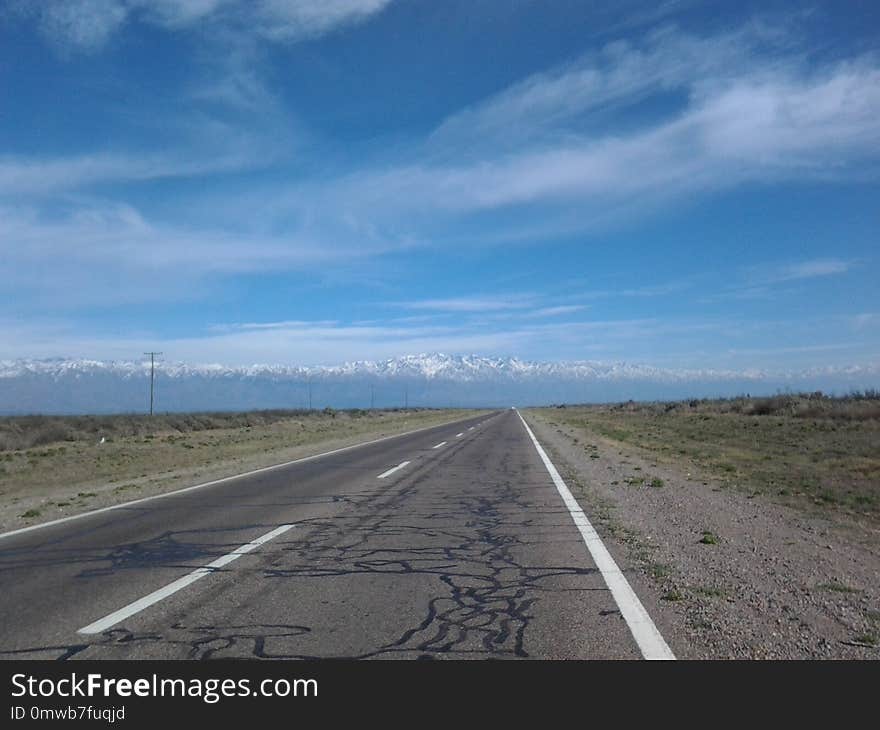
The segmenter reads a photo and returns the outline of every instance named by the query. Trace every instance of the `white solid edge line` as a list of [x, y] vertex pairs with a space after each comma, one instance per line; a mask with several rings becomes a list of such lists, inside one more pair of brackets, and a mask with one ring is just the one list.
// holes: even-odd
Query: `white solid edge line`
[[399, 470], [404, 468], [412, 462], [409, 461], [405, 461], [400, 464], [384, 472], [376, 477], [379, 479], [383, 479], [389, 476]]
[[444, 441], [432, 447], [432, 449], [437, 449], [447, 444], [447, 443], [448, 442]]
[[674, 660], [675, 656], [637, 596], [577, 502], [521, 414], [517, 411], [518, 415], [571, 515], [590, 553], [618, 606], [644, 658], [652, 660]]
[[268, 466], [202, 483], [101, 508], [26, 527], [20, 528], [0, 534], [1, 539], [24, 533], [41, 529], [114, 510], [128, 507], [154, 500], [181, 494], [187, 492], [200, 489], [240, 478], [285, 467], [291, 465], [321, 458], [346, 451], [382, 442], [391, 439], [407, 436], [427, 430], [451, 425], [448, 423], [431, 426], [427, 426], [398, 434], [394, 434], [376, 439], [351, 445], [273, 465]]
[[286, 524], [280, 526], [214, 561], [196, 570], [104, 617], [78, 630], [79, 634], [98, 634], [108, 629], [129, 617], [170, 596], [189, 585], [221, 568], [292, 528], [293, 524]]

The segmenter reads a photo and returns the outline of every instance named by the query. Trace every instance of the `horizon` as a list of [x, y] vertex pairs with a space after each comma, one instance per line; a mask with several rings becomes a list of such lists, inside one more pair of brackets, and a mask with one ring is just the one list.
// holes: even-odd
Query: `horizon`
[[[213, 361], [192, 361], [157, 358], [153, 364], [156, 369], [185, 368], [196, 370], [218, 369], [233, 372], [264, 369], [274, 369], [333, 373], [347, 367], [388, 365], [405, 363], [418, 365], [426, 360], [442, 360], [446, 364], [457, 361], [476, 361], [480, 364], [496, 364], [515, 363], [530, 367], [597, 367], [602, 368], [629, 367], [643, 371], [669, 374], [684, 378], [694, 374], [755, 377], [767, 374], [777, 376], [799, 376], [821, 372], [830, 374], [843, 373], [851, 370], [880, 375], [880, 363], [868, 363], [864, 365], [834, 366], [819, 366], [781, 370], [754, 368], [662, 368], [649, 363], [627, 360], [577, 359], [557, 360], [542, 360], [523, 358], [516, 355], [483, 355], [473, 352], [443, 352], [435, 351], [406, 353], [398, 356], [375, 359], [358, 359], [310, 364], [291, 362], [254, 362], [235, 364]], [[24, 357], [0, 359], [0, 364], [7, 365], [49, 364], [113, 366], [131, 366], [141, 369], [149, 369], [152, 361], [142, 358], [82, 358], [59, 355], [33, 358]]]
[[286, 370], [335, 374], [346, 368], [405, 364], [419, 366], [430, 360], [440, 360], [445, 367], [458, 362], [487, 366], [517, 364], [529, 368], [630, 368], [643, 374], [662, 374], [684, 379], [691, 377], [706, 376], [760, 378], [765, 376], [782, 377], [802, 377], [819, 373], [833, 375], [855, 371], [880, 379], [880, 363], [867, 363], [863, 365], [823, 366], [774, 370], [765, 368], [666, 368], [631, 360], [599, 360], [595, 359], [569, 360], [535, 360], [512, 355], [482, 355], [472, 352], [413, 352], [397, 356], [375, 359], [352, 359], [334, 363], [256, 362], [237, 364], [204, 361], [198, 362], [157, 357], [154, 362], [143, 358], [116, 359], [108, 358], [80, 358], [61, 355], [38, 358], [21, 357], [0, 359], [0, 364], [9, 366], [38, 364], [93, 365], [102, 367], [129, 366], [139, 369], [159, 369], [223, 370], [229, 372], [240, 372], [252, 370]]
[[164, 413], [217, 411], [232, 412], [281, 409], [398, 409], [408, 407], [446, 408], [519, 407], [729, 398], [822, 393], [830, 397], [873, 396], [880, 381], [880, 366], [773, 373], [762, 371], [669, 371], [630, 363], [569, 362], [532, 362], [509, 358], [491, 358], [433, 353], [377, 361], [363, 361], [323, 367], [257, 364], [245, 367], [157, 362], [154, 377], [150, 361], [44, 360], [0, 360], [0, 415], [132, 413], [152, 409]]
[[352, 0], [341, 5], [308, 0], [298, 2], [73, 0], [43, 3], [11, 2], [0, 13], [0, 71], [12, 103], [0, 120], [0, 250], [8, 276], [0, 277], [0, 361], [57, 358], [134, 361], [151, 349], [182, 363], [326, 365], [402, 357], [409, 353], [468, 353], [540, 363], [621, 362], [673, 372], [796, 373], [816, 370], [873, 372], [861, 387], [880, 386], [880, 290], [876, 283], [880, 174], [880, 6], [870, 3], [668, 3], [661, 6], [630, 0], [602, 10], [559, 1], [518, 3], [408, 0]]

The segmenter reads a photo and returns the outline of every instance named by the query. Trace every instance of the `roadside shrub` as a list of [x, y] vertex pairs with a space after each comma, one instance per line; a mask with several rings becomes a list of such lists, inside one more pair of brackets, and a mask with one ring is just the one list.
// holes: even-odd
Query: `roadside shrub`
[[37, 446], [41, 446], [68, 440], [69, 432], [67, 428], [60, 423], [48, 423], [30, 434], [29, 442], [25, 448]]
[[748, 415], [777, 415], [785, 411], [787, 403], [785, 397], [779, 396], [756, 399], [751, 405], [751, 407], [744, 411]]

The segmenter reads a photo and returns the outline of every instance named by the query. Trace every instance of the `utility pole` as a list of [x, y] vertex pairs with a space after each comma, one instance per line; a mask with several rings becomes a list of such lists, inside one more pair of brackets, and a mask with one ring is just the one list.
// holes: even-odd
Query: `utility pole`
[[408, 410], [408, 386], [405, 386], [405, 409]]
[[311, 411], [312, 409], [312, 384], [310, 378], [307, 382], [308, 390], [308, 410]]
[[370, 409], [373, 410], [374, 408], [374, 385], [371, 384], [370, 389], [371, 396], [370, 401]]
[[146, 352], [145, 355], [149, 355], [151, 359], [150, 384], [150, 408], [149, 413], [152, 417], [154, 406], [154, 391], [155, 369], [155, 357], [164, 353], [161, 352]]

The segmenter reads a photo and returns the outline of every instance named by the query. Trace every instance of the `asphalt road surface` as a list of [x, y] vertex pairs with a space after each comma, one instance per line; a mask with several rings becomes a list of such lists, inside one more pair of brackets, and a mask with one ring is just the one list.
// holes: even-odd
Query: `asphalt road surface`
[[0, 658], [183, 659], [222, 658], [640, 658], [651, 654], [650, 643], [637, 640], [646, 627], [665, 646], [647, 615], [626, 604], [628, 585], [620, 572], [596, 559], [588, 524], [572, 512], [518, 413], [512, 409], [409, 434], [36, 529], [0, 537]]

